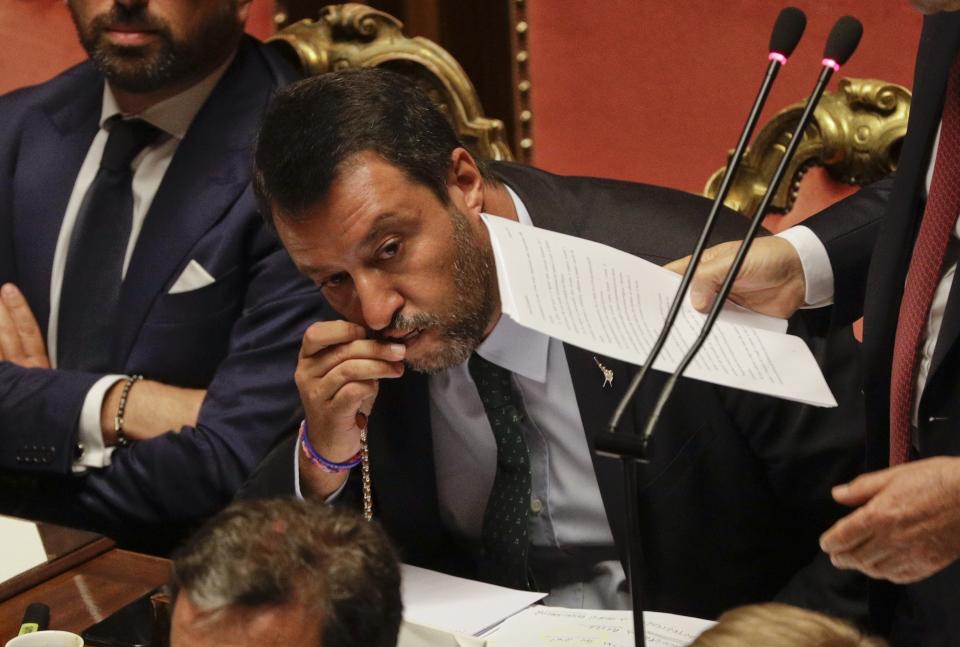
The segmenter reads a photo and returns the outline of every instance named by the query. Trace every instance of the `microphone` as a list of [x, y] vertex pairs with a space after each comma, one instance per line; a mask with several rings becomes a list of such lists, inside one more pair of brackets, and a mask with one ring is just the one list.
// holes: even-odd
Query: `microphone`
[[764, 215], [802, 138], [803, 133], [812, 118], [815, 109], [831, 77], [850, 57], [856, 49], [862, 36], [863, 28], [859, 20], [849, 16], [844, 16], [836, 22], [828, 38], [823, 56], [821, 71], [813, 91], [807, 101], [800, 119], [792, 134], [784, 154], [774, 174], [756, 213], [751, 220], [749, 227], [697, 339], [693, 343], [676, 369], [670, 376], [665, 384], [643, 431], [640, 447], [644, 450], [657, 424], [659, 417], [679, 378], [692, 361], [711, 331], [738, 274], [752, 242], [758, 232]]
[[626, 575], [632, 599], [634, 636], [634, 644], [638, 647], [646, 646], [643, 612], [642, 589], [643, 575], [642, 527], [639, 515], [638, 494], [639, 489], [638, 460], [644, 459], [646, 440], [642, 439], [643, 448], [636, 447], [637, 437], [631, 434], [617, 434], [616, 429], [629, 403], [645, 379], [659, 354], [675, 321], [697, 265], [702, 255], [758, 120], [778, 72], [793, 52], [805, 29], [807, 17], [799, 9], [788, 7], [781, 11], [775, 23], [770, 41], [767, 70], [736, 147], [728, 162], [723, 179], [693, 253], [691, 262], [670, 307], [665, 323], [644, 365], [632, 381], [608, 423], [608, 431], [597, 434], [594, 440], [595, 451], [599, 454], [614, 456], [623, 459], [625, 497], [627, 504], [627, 536]]
[[[779, 69], [785, 64], [803, 35], [806, 25], [806, 17], [803, 11], [793, 7], [787, 7], [780, 12], [775, 22], [770, 39], [767, 70], [735, 149], [728, 162], [722, 181], [677, 292], [672, 302], [660, 333], [652, 347], [645, 363], [634, 377], [608, 423], [608, 435], [604, 438], [617, 445], [619, 439], [609, 438], [615, 433], [621, 419], [638, 389], [645, 381], [655, 361], [659, 356], [678, 315], [692, 279], [715, 225], [716, 220], [726, 198]], [[606, 452], [597, 445], [601, 453], [614, 455], [617, 451]]]

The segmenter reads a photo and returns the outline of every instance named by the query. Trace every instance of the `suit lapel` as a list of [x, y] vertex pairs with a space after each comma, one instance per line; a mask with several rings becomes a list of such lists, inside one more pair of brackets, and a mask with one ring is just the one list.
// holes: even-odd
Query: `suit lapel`
[[[607, 457], [598, 457], [594, 450], [594, 439], [599, 432], [606, 430], [610, 417], [624, 394], [636, 370], [635, 366], [564, 343], [567, 360], [584, 430], [608, 521], [622, 558], [625, 558], [625, 547], [620, 539], [626, 536], [625, 515], [625, 500], [622, 461]], [[617, 433], [636, 433], [633, 415], [626, 415], [622, 420]], [[613, 383], [604, 387], [604, 375], [598, 367], [597, 360], [613, 373]]]
[[[565, 353], [587, 442], [608, 521], [622, 559], [626, 556], [626, 547], [621, 539], [626, 536], [623, 468], [620, 460], [597, 456], [594, 451], [594, 439], [597, 433], [606, 430], [610, 418], [638, 367], [564, 343]], [[526, 207], [534, 224], [538, 227], [572, 235], [580, 235], [572, 210], [574, 206], [563, 187], [552, 181], [549, 176], [533, 173], [522, 167], [498, 163], [493, 169], [494, 173], [514, 190]], [[618, 432], [631, 434], [636, 431], [634, 418], [628, 414], [621, 422]], [[613, 383], [604, 387], [605, 376], [597, 361], [607, 369], [613, 371]]]
[[19, 287], [23, 290], [42, 329], [46, 331], [50, 313], [50, 290], [53, 259], [61, 225], [79, 170], [98, 128], [103, 88], [103, 81], [88, 64], [68, 73], [77, 78], [68, 79], [69, 92], [56, 95], [48, 110], [40, 110], [25, 119], [21, 139], [32, 143], [20, 149], [13, 186], [14, 201], [13, 205]]
[[152, 203], [136, 245], [120, 295], [120, 318], [114, 358], [118, 365], [124, 365], [150, 307], [189, 260], [188, 254], [201, 237], [224, 216], [249, 184], [249, 146], [261, 110], [268, 98], [272, 85], [256, 61], [249, 42], [240, 52], [197, 116], [177, 150]]

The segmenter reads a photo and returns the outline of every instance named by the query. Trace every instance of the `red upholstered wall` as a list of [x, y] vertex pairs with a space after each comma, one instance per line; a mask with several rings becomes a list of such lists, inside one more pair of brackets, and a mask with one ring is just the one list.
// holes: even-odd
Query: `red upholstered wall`
[[[560, 173], [600, 175], [656, 183], [699, 193], [712, 172], [725, 164], [727, 151], [733, 147], [765, 69], [770, 29], [785, 1], [755, 0], [603, 0], [526, 0], [528, 9], [531, 94], [535, 164]], [[761, 124], [779, 109], [806, 96], [814, 84], [825, 39], [835, 19], [844, 14], [856, 15], [866, 26], [859, 50], [839, 75], [879, 78], [910, 86], [921, 19], [906, 0], [790, 0], [808, 14], [808, 27], [804, 38], [788, 65], [782, 70]]]
[[[73, 25], [63, 0], [0, 0], [0, 93], [46, 80], [66, 68], [84, 59], [85, 55], [77, 39]], [[262, 38], [274, 33], [274, 0], [254, 0], [247, 31]]]

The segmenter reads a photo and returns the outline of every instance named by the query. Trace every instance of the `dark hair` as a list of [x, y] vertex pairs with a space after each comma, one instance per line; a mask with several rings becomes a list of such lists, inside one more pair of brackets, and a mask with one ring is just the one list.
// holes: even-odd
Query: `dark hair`
[[401, 170], [412, 180], [429, 187], [445, 206], [450, 202], [445, 183], [453, 150], [463, 146], [443, 112], [407, 78], [380, 68], [360, 68], [325, 74], [300, 81], [280, 91], [264, 113], [255, 145], [253, 183], [262, 212], [270, 227], [275, 206], [286, 216], [295, 217], [324, 198], [345, 162], [358, 153], [373, 152]]
[[192, 604], [207, 612], [233, 608], [254, 609], [292, 604], [304, 606], [322, 627], [317, 640], [325, 647], [395, 647], [402, 615], [399, 566], [395, 552], [382, 529], [351, 511], [290, 498], [245, 501], [234, 504], [208, 522], [173, 558], [173, 595], [186, 595]]

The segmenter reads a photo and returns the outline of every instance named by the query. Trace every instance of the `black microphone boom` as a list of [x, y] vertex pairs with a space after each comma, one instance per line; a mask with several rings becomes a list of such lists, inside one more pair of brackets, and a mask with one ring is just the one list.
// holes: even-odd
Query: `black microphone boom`
[[830, 78], [854, 52], [862, 35], [862, 24], [855, 18], [846, 16], [837, 21], [829, 36], [822, 63], [821, 71], [814, 89], [805, 106], [803, 112], [757, 211], [752, 218], [746, 235], [741, 244], [697, 339], [693, 343], [676, 369], [667, 380], [653, 409], [643, 433], [644, 446], [654, 431], [657, 421], [679, 378], [692, 361], [711, 331], [738, 274], [752, 242], [759, 230], [764, 214], [785, 174], [787, 166], [795, 153]]
[[788, 6], [780, 12], [774, 26], [770, 40], [769, 63], [759, 91], [744, 126], [736, 147], [729, 160], [716, 196], [677, 292], [670, 306], [661, 331], [640, 371], [635, 375], [609, 421], [608, 430], [611, 434], [615, 432], [625, 411], [638, 389], [645, 381], [650, 370], [659, 356], [678, 315], [703, 252], [706, 248], [717, 218], [726, 198], [779, 69], [792, 53], [801, 38], [806, 26], [806, 16], [801, 10]]
[[596, 435], [594, 446], [598, 453], [615, 456], [623, 460], [625, 497], [627, 505], [627, 540], [626, 571], [633, 609], [634, 642], [637, 647], [646, 645], [643, 615], [642, 586], [643, 559], [641, 526], [638, 502], [639, 477], [637, 460], [644, 457], [643, 449], [636, 451], [620, 441], [644, 441], [636, 436], [615, 433], [621, 417], [661, 351], [679, 312], [697, 264], [707, 245], [711, 233], [779, 69], [793, 52], [805, 29], [806, 17], [799, 9], [788, 7], [780, 12], [771, 35], [767, 70], [736, 147], [728, 162], [721, 184], [693, 253], [690, 265], [682, 279], [660, 333], [644, 365], [632, 381], [609, 421], [608, 432]]

